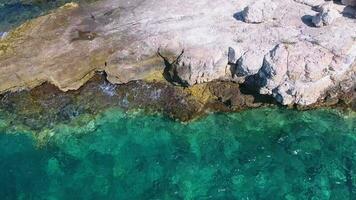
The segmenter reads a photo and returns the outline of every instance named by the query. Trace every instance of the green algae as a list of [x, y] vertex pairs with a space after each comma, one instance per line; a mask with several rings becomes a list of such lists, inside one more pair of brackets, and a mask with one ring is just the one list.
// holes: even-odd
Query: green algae
[[[110, 109], [94, 117], [87, 116], [75, 122], [55, 125], [47, 144], [38, 148], [33, 139], [27, 134], [0, 134], [0, 199], [290, 199], [354, 199], [356, 192], [356, 119], [354, 113], [344, 113], [334, 110], [317, 110], [300, 112], [291, 110], [265, 108], [230, 114], [212, 114], [200, 120], [183, 124], [159, 115], [149, 115], [141, 113], [125, 113], [116, 109]], [[3, 133], [10, 126], [0, 128]]]

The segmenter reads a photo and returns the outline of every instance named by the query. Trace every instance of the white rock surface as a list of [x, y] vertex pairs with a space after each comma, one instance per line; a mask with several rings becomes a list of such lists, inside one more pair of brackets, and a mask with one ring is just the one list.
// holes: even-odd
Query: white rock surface
[[[236, 80], [235, 72], [228, 63], [239, 66], [242, 73], [247, 76], [257, 73], [260, 78], [259, 82], [263, 83], [260, 89], [261, 93], [273, 95], [281, 104], [291, 104], [308, 105], [316, 102], [328, 88], [333, 87], [339, 82], [355, 75], [354, 65], [356, 54], [356, 20], [349, 17], [337, 17], [332, 24], [318, 28], [311, 25], [305, 16], [312, 16], [316, 14], [309, 5], [291, 0], [273, 0], [278, 7], [274, 8], [273, 20], [266, 20], [265, 15], [258, 15], [263, 23], [246, 23], [240, 20], [237, 13], [241, 13], [246, 7], [266, 1], [244, 0], [129, 0], [103, 0], [86, 7], [72, 6], [71, 10], [61, 14], [40, 17], [32, 28], [24, 33], [19, 40], [9, 41], [16, 44], [9, 44], [11, 50], [2, 54], [0, 49], [0, 91], [7, 91], [40, 84], [45, 81], [49, 81], [63, 90], [76, 89], [96, 70], [106, 70], [110, 82], [121, 83], [144, 78], [155, 71], [164, 69], [163, 60], [157, 56], [157, 49], [172, 62], [184, 48], [184, 53], [178, 63], [177, 74], [190, 85], [215, 80]], [[77, 40], [79, 30], [97, 34], [94, 39]], [[229, 49], [233, 49], [234, 57], [229, 59]], [[340, 6], [339, 12], [346, 6]], [[13, 38], [11, 32], [7, 38]]]
[[[347, 57], [339, 56], [320, 46], [316, 46], [308, 42], [299, 42], [295, 44], [281, 44], [276, 46], [270, 53], [265, 56], [264, 62], [259, 74], [262, 87], [260, 91], [263, 94], [268, 94], [272, 95], [281, 103], [286, 105], [295, 103], [303, 105], [308, 105], [316, 102], [323, 91], [333, 84], [330, 77], [334, 75], [336, 65], [340, 63], [347, 63]], [[338, 68], [339, 72], [347, 70], [349, 68]], [[303, 51], [310, 51], [306, 53]]]
[[277, 4], [274, 1], [270, 0], [257, 0], [259, 1], [254, 1], [251, 5], [247, 6], [243, 11], [243, 18], [245, 22], [250, 23], [261, 23], [272, 19], [274, 15], [275, 9], [277, 8]]

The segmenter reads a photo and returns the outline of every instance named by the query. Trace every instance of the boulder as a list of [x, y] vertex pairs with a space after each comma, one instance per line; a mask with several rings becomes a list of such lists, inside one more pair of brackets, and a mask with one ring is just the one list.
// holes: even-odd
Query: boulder
[[333, 7], [333, 3], [331, 2], [328, 3], [326, 3], [318, 7], [318, 9], [319, 13], [318, 13], [312, 18], [312, 22], [316, 27], [320, 27], [329, 25], [333, 23], [336, 18], [341, 17], [340, 13], [334, 8]]
[[274, 89], [278, 87], [285, 79], [288, 68], [288, 58], [289, 54], [287, 46], [283, 44], [279, 44], [265, 56], [263, 61], [263, 65], [259, 72], [259, 84], [262, 86], [260, 92], [262, 94], [267, 94], [271, 95]]
[[327, 89], [334, 86], [337, 79], [345, 79], [345, 76], [340, 76], [342, 70], [343, 71], [351, 70], [353, 69], [342, 68], [338, 69], [334, 68], [336, 64], [348, 63], [348, 57], [344, 57], [330, 51], [318, 45], [306, 41], [293, 44], [279, 44], [265, 56], [262, 67], [258, 74], [259, 85], [261, 86], [260, 93], [274, 96], [277, 101], [284, 105], [296, 104], [303, 105], [309, 105], [317, 102], [318, 100]]
[[254, 2], [250, 5], [246, 7], [243, 11], [243, 18], [246, 23], [261, 23], [272, 19], [274, 15], [275, 9], [277, 8], [277, 4], [274, 1], [270, 0], [259, 0], [261, 1], [256, 1]]

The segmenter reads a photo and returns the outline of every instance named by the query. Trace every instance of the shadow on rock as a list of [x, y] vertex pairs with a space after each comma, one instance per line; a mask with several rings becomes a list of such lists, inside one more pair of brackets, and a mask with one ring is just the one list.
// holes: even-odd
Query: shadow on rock
[[356, 7], [348, 6], [347, 6], [343, 9], [342, 13], [343, 17], [351, 18], [352, 19], [356, 19]]
[[166, 80], [174, 85], [180, 85], [178, 86], [188, 87], [189, 85], [187, 82], [180, 77], [178, 71], [180, 60], [184, 53], [184, 50], [182, 50], [182, 51], [173, 62], [170, 62], [168, 58], [160, 53], [160, 50], [158, 50], [157, 53], [164, 61], [165, 67], [163, 72], [163, 76]]
[[243, 23], [244, 19], [244, 15], [243, 17], [244, 13], [243, 11], [238, 11], [240, 12], [236, 12], [233, 16], [233, 18], [237, 20], [238, 21], [242, 21]]
[[261, 79], [260, 79], [258, 74], [247, 76], [244, 83], [240, 85], [240, 90], [242, 94], [247, 95], [252, 95], [254, 98], [254, 102], [256, 103], [271, 104], [278, 105], [278, 104], [275, 99], [271, 96], [270, 95], [266, 95], [260, 94], [259, 89], [264, 86], [262, 85], [265, 83], [261, 83]]
[[315, 27], [315, 26], [312, 22], [312, 20], [313, 16], [309, 15], [305, 15], [301, 17], [302, 22], [306, 25], [310, 27]]

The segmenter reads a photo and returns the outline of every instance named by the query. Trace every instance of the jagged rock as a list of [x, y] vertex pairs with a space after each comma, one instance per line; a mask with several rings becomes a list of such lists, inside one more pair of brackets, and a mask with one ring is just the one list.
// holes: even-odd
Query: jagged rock
[[345, 5], [356, 6], [356, 0], [341, 0], [341, 3]]
[[246, 7], [243, 11], [243, 18], [245, 22], [250, 23], [261, 23], [265, 21], [269, 20], [273, 18], [274, 12], [277, 7], [277, 5], [274, 1], [270, 0], [259, 0], [261, 1], [256, 1], [254, 2], [250, 5]]
[[339, 17], [341, 17], [340, 13], [335, 9], [333, 7], [333, 3], [331, 2], [321, 5], [318, 9], [319, 13], [318, 13], [312, 18], [312, 22], [316, 27], [320, 27], [329, 25], [333, 23], [333, 21]]
[[337, 69], [335, 68], [337, 64], [348, 64], [348, 57], [343, 57], [328, 50], [321, 46], [312, 44], [307, 42], [300, 42], [290, 45], [278, 45], [269, 53], [264, 58], [263, 66], [259, 72], [259, 79], [261, 87], [260, 93], [272, 95], [276, 98], [276, 100], [285, 105], [294, 104], [305, 105], [309, 105], [317, 102], [320, 97], [327, 89], [335, 84], [335, 80], [340, 79], [346, 79], [339, 73], [354, 69], [343, 68], [339, 65]]

